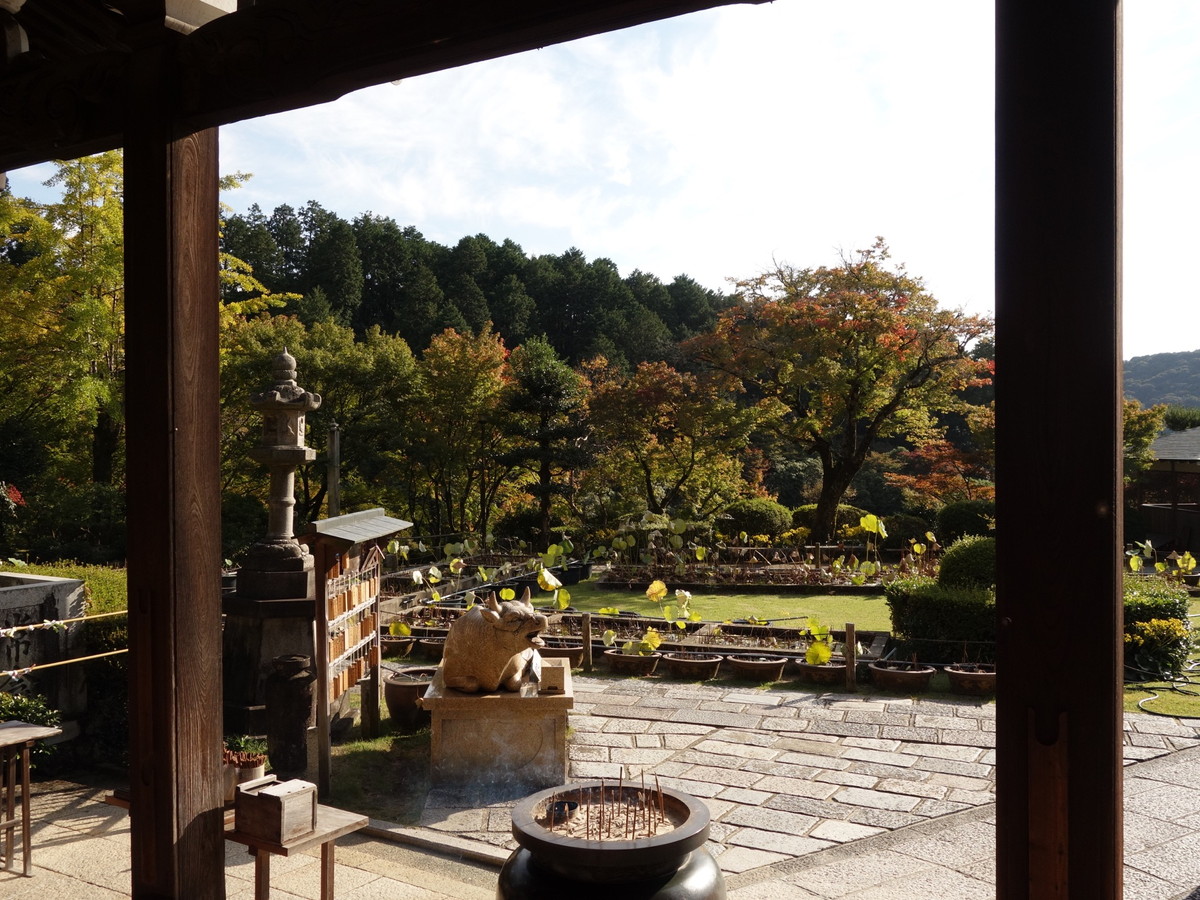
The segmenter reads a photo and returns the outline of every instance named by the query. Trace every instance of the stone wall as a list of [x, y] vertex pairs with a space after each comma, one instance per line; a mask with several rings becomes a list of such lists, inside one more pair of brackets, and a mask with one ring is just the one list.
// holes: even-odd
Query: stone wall
[[[0, 571], [0, 629], [52, 620], [59, 621], [84, 615], [85, 602], [84, 583], [79, 580]], [[11, 637], [0, 638], [0, 671], [22, 669], [79, 655], [78, 645], [82, 642], [82, 623], [72, 623], [61, 630], [43, 629], [21, 632]], [[64, 721], [77, 718], [86, 708], [86, 689], [82, 665], [68, 665], [31, 673], [20, 679], [0, 678], [0, 691], [23, 693], [33, 690], [44, 695], [50, 705], [61, 711]]]

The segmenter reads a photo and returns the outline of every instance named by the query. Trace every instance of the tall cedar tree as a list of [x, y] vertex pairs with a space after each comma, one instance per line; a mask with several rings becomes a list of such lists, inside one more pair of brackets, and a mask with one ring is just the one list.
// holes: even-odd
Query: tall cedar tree
[[586, 380], [562, 361], [544, 337], [531, 339], [513, 351], [509, 359], [510, 376], [505, 388], [505, 405], [510, 414], [504, 422], [515, 446], [505, 454], [503, 461], [528, 468], [534, 478], [528, 488], [538, 502], [538, 550], [545, 550], [550, 542], [550, 525], [554, 497], [567, 491], [564, 474], [585, 464], [588, 426], [585, 416]]
[[691, 340], [689, 348], [699, 361], [722, 373], [759, 404], [777, 410], [776, 429], [778, 436], [814, 453], [821, 462], [822, 477], [813, 538], [827, 541], [833, 534], [836, 508], [878, 437], [929, 435], [934, 429], [934, 414], [962, 403], [956, 392], [989, 377], [986, 363], [970, 358], [970, 344], [991, 334], [991, 320], [940, 308], [919, 279], [908, 276], [902, 265], [889, 271], [887, 246], [880, 238], [872, 248], [861, 251], [835, 268], [797, 269], [783, 265], [740, 284], [740, 302], [721, 316], [713, 333]]

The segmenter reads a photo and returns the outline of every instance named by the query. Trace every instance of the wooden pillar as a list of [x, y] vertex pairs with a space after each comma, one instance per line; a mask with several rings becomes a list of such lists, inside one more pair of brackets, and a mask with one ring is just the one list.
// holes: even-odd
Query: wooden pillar
[[1121, 665], [1120, 172], [1120, 6], [1118, 0], [997, 0], [996, 123], [997, 484], [999, 648], [998, 653], [997, 817], [998, 899], [1043, 898], [1118, 900], [1122, 897]]
[[181, 136], [172, 132], [169, 48], [149, 47], [134, 55], [125, 148], [126, 390], [128, 440], [128, 560], [130, 645], [131, 839], [132, 896], [140, 898], [224, 898], [221, 765], [220, 514], [218, 435], [218, 162], [216, 129]]

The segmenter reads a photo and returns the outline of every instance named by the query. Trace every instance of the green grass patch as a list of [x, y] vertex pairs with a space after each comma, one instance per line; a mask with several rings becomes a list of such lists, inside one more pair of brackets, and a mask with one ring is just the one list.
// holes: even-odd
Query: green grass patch
[[[719, 622], [753, 618], [768, 620], [783, 627], [803, 627], [809, 617], [814, 617], [827, 627], [839, 629], [847, 622], [854, 623], [857, 629], [867, 631], [890, 631], [890, 616], [884, 596], [880, 594], [852, 594], [818, 595], [756, 593], [705, 593], [695, 590], [690, 608], [707, 621]], [[600, 588], [592, 580], [568, 587], [571, 605], [581, 611], [596, 612], [605, 607], [616, 607], [654, 617], [662, 615], [658, 605], [648, 600], [643, 592]], [[533, 597], [535, 604], [547, 602], [550, 594], [542, 593], [540, 597]]]
[[88, 593], [88, 613], [95, 614], [113, 612], [127, 609], [126, 569], [82, 564], [70, 561], [48, 564], [31, 564], [16, 571], [17, 575], [23, 573], [44, 576], [84, 580]]
[[[330, 801], [335, 805], [401, 825], [415, 825], [419, 822], [430, 785], [430, 729], [426, 727], [417, 731], [389, 733], [372, 740], [351, 740], [334, 746], [331, 752]], [[390, 729], [390, 722], [385, 718], [382, 728]]]

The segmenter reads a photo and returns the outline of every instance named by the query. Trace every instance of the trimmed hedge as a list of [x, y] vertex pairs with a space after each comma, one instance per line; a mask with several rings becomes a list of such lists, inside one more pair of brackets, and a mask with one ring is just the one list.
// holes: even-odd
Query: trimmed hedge
[[792, 512], [785, 506], [774, 501], [763, 498], [748, 498], [734, 501], [726, 507], [718, 523], [719, 530], [728, 535], [736, 535], [744, 531], [747, 535], [765, 535], [775, 539], [792, 526]]
[[940, 542], [945, 546], [966, 535], [986, 535], [994, 532], [995, 508], [995, 501], [975, 500], [967, 500], [947, 504], [938, 511], [936, 519], [936, 533]]
[[1140, 681], [1176, 678], [1182, 675], [1187, 663], [1192, 641], [1188, 623], [1189, 595], [1185, 588], [1161, 578], [1152, 576], [1126, 576], [1123, 590], [1124, 652], [1125, 678], [1131, 681]]
[[959, 539], [947, 548], [941, 560], [937, 580], [944, 587], [988, 588], [996, 583], [996, 546], [994, 538], [975, 535], [968, 535]]
[[17, 574], [25, 573], [43, 576], [84, 580], [89, 615], [120, 611], [127, 608], [126, 569], [78, 563], [71, 561], [61, 561], [49, 564], [32, 564], [13, 571]]
[[928, 663], [971, 662], [995, 662], [996, 612], [994, 591], [984, 588], [949, 587], [938, 584], [933, 578], [917, 577], [897, 580], [885, 586], [885, 594], [891, 615], [893, 636], [899, 642], [894, 657], [906, 661], [915, 655], [919, 661]]

